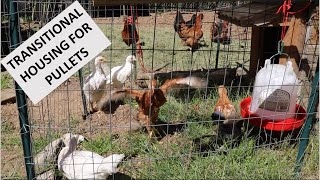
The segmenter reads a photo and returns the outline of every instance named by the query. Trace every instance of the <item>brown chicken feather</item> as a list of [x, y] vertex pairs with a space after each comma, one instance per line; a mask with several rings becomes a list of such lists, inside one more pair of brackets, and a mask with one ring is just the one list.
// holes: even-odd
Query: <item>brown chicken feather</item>
[[[198, 42], [203, 36], [202, 25], [203, 14], [201, 13], [199, 13], [195, 20], [195, 22], [190, 28], [190, 23], [186, 23], [184, 20], [180, 21], [179, 20], [179, 25], [177, 29], [177, 32], [180, 38], [182, 39], [183, 45], [188, 46], [192, 49], [194, 49], [199, 45]], [[179, 14], [178, 12], [177, 15], [181, 16], [180, 12]]]
[[157, 122], [158, 116], [160, 109], [160, 107], [166, 103], [166, 99], [165, 94], [172, 88], [176, 86], [183, 85], [187, 85], [198, 88], [204, 87], [208, 84], [199, 78], [195, 77], [188, 77], [184, 78], [178, 78], [167, 80], [165, 82], [160, 88], [156, 88], [157, 83], [156, 80], [152, 80], [151, 84], [151, 88], [146, 90], [134, 90], [126, 89], [113, 92], [111, 98], [108, 96], [104, 97], [99, 103], [97, 108], [102, 109], [109, 105], [111, 101], [125, 98], [129, 96], [135, 99], [139, 106], [138, 119], [145, 124], [150, 137], [152, 137], [154, 133], [158, 132], [150, 125], [155, 125]]

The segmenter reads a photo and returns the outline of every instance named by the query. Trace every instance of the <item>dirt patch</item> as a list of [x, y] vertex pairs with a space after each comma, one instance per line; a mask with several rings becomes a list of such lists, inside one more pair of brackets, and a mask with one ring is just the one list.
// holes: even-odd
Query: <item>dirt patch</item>
[[[130, 130], [140, 128], [140, 125], [136, 118], [137, 110], [136, 112], [137, 107], [127, 104], [121, 105], [112, 113], [94, 113], [90, 115], [85, 119], [83, 119], [84, 112], [83, 107], [84, 109], [82, 98], [81, 99], [80, 83], [77, 78], [71, 78], [68, 85], [62, 85], [58, 88], [39, 104], [34, 106], [30, 106], [30, 110], [32, 113], [31, 117], [33, 118], [32, 123], [35, 128], [40, 128], [44, 129], [49, 128], [57, 130], [67, 131], [69, 130], [91, 136], [102, 133], [120, 134], [125, 133]], [[86, 109], [90, 111], [88, 104]]]
[[[87, 134], [91, 136], [100, 135], [101, 133], [105, 134], [107, 133], [120, 135], [128, 132], [129, 131], [135, 131], [140, 129], [141, 125], [138, 121], [136, 116], [137, 112], [136, 108], [131, 106], [127, 104], [118, 107], [114, 114], [105, 114], [103, 113], [99, 114], [95, 113], [89, 116], [86, 121], [80, 122], [77, 126], [77, 128], [81, 129], [82, 134]], [[88, 127], [92, 127], [89, 130]]]

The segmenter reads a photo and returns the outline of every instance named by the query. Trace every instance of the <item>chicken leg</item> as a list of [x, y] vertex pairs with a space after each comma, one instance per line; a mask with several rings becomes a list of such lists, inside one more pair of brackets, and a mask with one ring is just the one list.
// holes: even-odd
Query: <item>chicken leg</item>
[[161, 135], [157, 129], [153, 126], [151, 124], [150, 117], [147, 115], [143, 114], [143, 112], [139, 112], [139, 118], [137, 119], [145, 121], [144, 122], [144, 124], [147, 130], [149, 138], [150, 140], [152, 137], [156, 137], [157, 135]]

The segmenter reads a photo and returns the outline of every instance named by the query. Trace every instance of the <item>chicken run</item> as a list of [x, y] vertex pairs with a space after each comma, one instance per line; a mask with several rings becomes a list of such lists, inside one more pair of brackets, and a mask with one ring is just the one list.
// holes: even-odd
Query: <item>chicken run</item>
[[[137, 4], [128, 4], [125, 0], [105, 2], [98, 0], [78, 0], [112, 44], [37, 104], [33, 104], [18, 86], [13, 84], [9, 88], [16, 90], [17, 102], [6, 103], [2, 100], [2, 148], [1, 179], [94, 179], [216, 179], [231, 178], [258, 179], [262, 178], [279, 179], [298, 177], [311, 179], [318, 176], [319, 163], [313, 161], [319, 157], [313, 146], [319, 146], [317, 138], [318, 116], [316, 109], [318, 105], [318, 72], [319, 56], [318, 51], [319, 31], [318, 2], [306, 0], [293, 1], [289, 0], [268, 2], [263, 0], [249, 1], [174, 2], [144, 0]], [[72, 1], [19, 1], [3, 0], [1, 5], [2, 41], [1, 54], [3, 58], [39, 30], [70, 5]], [[15, 20], [19, 22], [17, 27], [13, 25]]]

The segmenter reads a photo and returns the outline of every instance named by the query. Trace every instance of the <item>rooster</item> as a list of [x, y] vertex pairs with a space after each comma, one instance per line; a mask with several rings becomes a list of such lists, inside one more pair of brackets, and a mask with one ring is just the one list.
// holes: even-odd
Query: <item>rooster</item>
[[[229, 32], [229, 22], [224, 20], [220, 23], [213, 22], [213, 23], [210, 30], [211, 34], [210, 35], [211, 42], [213, 42], [217, 43], [219, 39], [220, 43], [224, 44], [230, 44], [230, 38], [228, 34]], [[220, 29], [220, 33], [219, 35], [219, 31]]]
[[[134, 40], [136, 44], [137, 43], [139, 39], [138, 33], [137, 33], [135, 25], [133, 23], [132, 16], [128, 17], [124, 16], [123, 21], [124, 22], [124, 26], [122, 32], [121, 31], [123, 42], [125, 42], [127, 46], [129, 46], [133, 43], [133, 39]], [[134, 33], [132, 33], [132, 31], [134, 28]]]
[[[198, 14], [198, 16], [196, 16], [194, 24], [192, 24], [192, 18], [189, 22], [188, 20], [188, 23], [184, 21], [182, 14], [178, 11], [177, 10], [176, 20], [175, 18], [174, 28], [177, 33], [182, 40], [183, 45], [191, 47], [190, 48], [190, 50], [193, 50], [199, 46], [198, 41], [203, 37], [202, 24], [203, 14], [201, 13]], [[194, 18], [195, 14], [193, 17]], [[191, 28], [190, 26], [191, 24]]]
[[[141, 46], [145, 45], [144, 44], [143, 42], [140, 42], [138, 33], [137, 32], [135, 24], [133, 22], [133, 18], [132, 16], [126, 17], [128, 16], [124, 16], [123, 23], [124, 21], [124, 26], [122, 32], [121, 31], [123, 42], [125, 42], [127, 46], [131, 46], [129, 45], [133, 44], [133, 39], [137, 46], [137, 53], [139, 57], [141, 57], [143, 56]], [[134, 29], [134, 32], [131, 31]]]
[[112, 67], [111, 72], [106, 78], [107, 79], [106, 84], [113, 84], [111, 85], [115, 88], [122, 88], [126, 80], [130, 77], [132, 73], [132, 69], [134, 69], [136, 59], [134, 55], [131, 55], [127, 56], [125, 64], [121, 66]]
[[233, 120], [237, 118], [236, 115], [236, 110], [234, 106], [230, 100], [229, 99], [227, 94], [227, 90], [222, 84], [218, 89], [219, 98], [215, 105], [213, 115], [212, 113], [212, 118], [215, 120], [223, 120], [223, 123], [226, 124], [231, 123], [233, 118]]
[[160, 133], [151, 125], [155, 125], [157, 123], [159, 111], [160, 111], [160, 107], [166, 103], [166, 99], [165, 95], [171, 88], [183, 85], [188, 85], [192, 87], [199, 88], [203, 88], [208, 84], [200, 78], [190, 76], [192, 77], [178, 78], [172, 79], [164, 81], [166, 82], [158, 88], [156, 88], [157, 83], [155, 79], [151, 81], [151, 88], [146, 90], [132, 90], [128, 89], [120, 90], [113, 92], [111, 98], [108, 96], [106, 96], [100, 101], [98, 106], [99, 110], [103, 110], [109, 107], [111, 101], [128, 98], [134, 98], [137, 103], [138, 103], [139, 107], [138, 117], [139, 121], [144, 123], [148, 132], [150, 139], [156, 133]]

